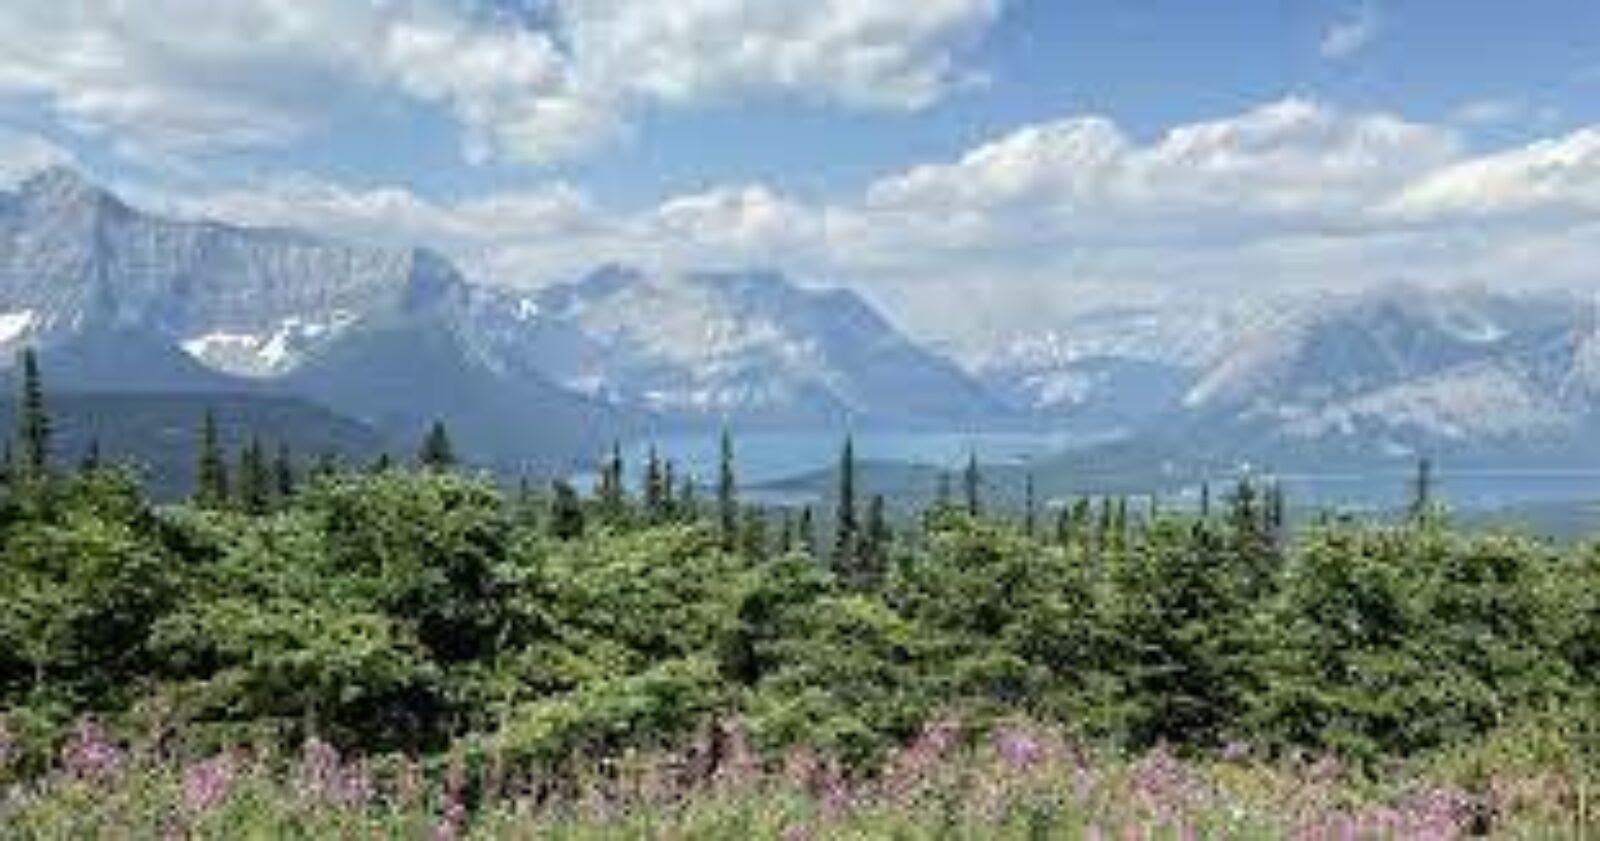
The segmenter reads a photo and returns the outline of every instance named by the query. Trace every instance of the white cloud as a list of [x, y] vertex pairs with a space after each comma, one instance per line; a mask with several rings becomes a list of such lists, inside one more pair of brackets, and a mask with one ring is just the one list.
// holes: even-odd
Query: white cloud
[[1435, 223], [1466, 220], [1585, 221], [1600, 213], [1600, 127], [1589, 127], [1559, 138], [1541, 140], [1526, 146], [1464, 162], [1430, 174], [1405, 187], [1381, 209], [1385, 218], [1412, 223]]
[[57, 165], [74, 165], [75, 159], [71, 152], [43, 138], [30, 134], [0, 128], [0, 188], [7, 187], [40, 170]]
[[1511, 98], [1481, 98], [1464, 103], [1453, 110], [1449, 116], [1450, 122], [1466, 126], [1492, 126], [1511, 122], [1527, 118], [1530, 110], [1528, 104], [1522, 100]]
[[999, 15], [1001, 0], [677, 0], [551, 0], [547, 29], [467, 0], [299, 2], [281, 0], [9, 0], [0, 6], [0, 95], [38, 102], [73, 132], [105, 137], [123, 153], [175, 158], [198, 151], [290, 145], [326, 128], [334, 113], [377, 96], [441, 107], [463, 128], [463, 149], [471, 160], [499, 157], [545, 163], [583, 154], [625, 131], [630, 113], [643, 105], [685, 106], [743, 96], [791, 95], [854, 107], [913, 108], [929, 104], [972, 78], [957, 58]]
[[759, 3], [736, 0], [556, 0], [566, 21], [580, 75], [600, 88], [669, 103], [690, 103], [763, 91], [792, 91], [813, 99], [866, 107], [920, 108], [973, 78], [956, 66], [955, 57], [1000, 15], [1001, 0], [765, 0]]
[[188, 209], [238, 220], [297, 225], [344, 236], [434, 245], [456, 256], [479, 278], [501, 283], [539, 285], [576, 276], [603, 262], [619, 261], [666, 269], [777, 266], [819, 282], [848, 282], [882, 302], [922, 335], [964, 345], [1056, 325], [1068, 314], [1109, 303], [1164, 300], [1195, 307], [1251, 296], [1391, 282], [1476, 282], [1487, 286], [1600, 283], [1600, 127], [1488, 154], [1472, 154], [1450, 126], [1415, 123], [1390, 114], [1348, 111], [1309, 100], [1288, 99], [1141, 140], [1105, 117], [1083, 116], [1021, 128], [955, 158], [884, 175], [854, 194], [825, 203], [804, 202], [763, 184], [725, 186], [628, 210], [603, 206], [572, 185], [558, 183], [451, 203], [430, 202], [401, 189], [353, 190], [302, 180], [262, 183], [190, 204]]
[[1341, 59], [1354, 55], [1369, 46], [1380, 34], [1383, 22], [1381, 13], [1375, 0], [1364, 0], [1348, 17], [1335, 23], [1327, 30], [1320, 44], [1321, 55], [1329, 59]]

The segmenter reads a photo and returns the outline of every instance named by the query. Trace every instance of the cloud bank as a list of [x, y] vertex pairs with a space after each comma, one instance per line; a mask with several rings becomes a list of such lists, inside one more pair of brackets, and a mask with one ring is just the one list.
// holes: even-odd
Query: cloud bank
[[518, 14], [494, 3], [465, 0], [136, 0], [9, 0], [0, 6], [0, 96], [35, 103], [82, 137], [106, 137], [122, 154], [148, 161], [218, 151], [289, 146], [325, 130], [342, 108], [377, 99], [438, 109], [459, 125], [464, 155], [474, 161], [498, 159], [544, 164], [586, 155], [627, 132], [632, 114], [646, 107], [686, 108], [733, 97], [791, 97], [850, 108], [911, 110], [930, 105], [975, 78], [956, 61], [1000, 16], [1002, 0], [764, 0], [758, 4], [718, 0], [544, 0], [541, 14]]
[[480, 279], [511, 285], [537, 285], [570, 278], [606, 260], [664, 268], [779, 266], [821, 282], [852, 284], [883, 301], [923, 336], [977, 345], [1011, 332], [1045, 328], [1073, 311], [1118, 300], [1214, 303], [1239, 296], [1395, 282], [1594, 286], [1600, 275], [1600, 127], [1506, 149], [1473, 151], [1452, 125], [1421, 123], [1388, 113], [1351, 111], [1309, 99], [1288, 98], [1141, 140], [1104, 116], [1088, 115], [1024, 126], [955, 157], [887, 173], [834, 202], [805, 202], [767, 184], [728, 185], [638, 208], [603, 207], [573, 184], [557, 183], [454, 202], [432, 202], [403, 189], [356, 190], [303, 178], [269, 181], [187, 202], [183, 210], [245, 222], [300, 225], [360, 238], [428, 243], [454, 254]]

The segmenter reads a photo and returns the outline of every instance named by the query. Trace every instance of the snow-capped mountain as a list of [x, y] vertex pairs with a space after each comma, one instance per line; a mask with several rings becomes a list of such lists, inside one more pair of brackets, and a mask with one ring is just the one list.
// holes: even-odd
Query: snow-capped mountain
[[657, 275], [611, 267], [576, 282], [527, 293], [469, 284], [446, 259], [427, 250], [351, 245], [300, 232], [165, 218], [136, 209], [69, 170], [53, 168], [0, 195], [0, 354], [26, 345], [43, 346], [55, 384], [68, 389], [212, 392], [258, 390], [304, 394], [405, 441], [434, 418], [447, 419], [498, 461], [523, 461], [529, 450], [593, 455], [608, 438], [637, 427], [636, 422], [800, 426], [847, 423], [908, 425], [973, 424], [1005, 414], [986, 389], [954, 364], [916, 345], [852, 292], [805, 289], [772, 272]]
[[1206, 417], [1224, 416], [1268, 425], [1287, 436], [1310, 439], [1370, 434], [1381, 426], [1385, 435], [1418, 440], [1484, 440], [1552, 434], [1587, 420], [1597, 410], [1593, 360], [1595, 338], [1592, 306], [1570, 297], [1497, 295], [1477, 290], [1431, 290], [1402, 287], [1347, 298], [1314, 302], [1273, 328], [1244, 339], [1199, 379], [1183, 400], [1188, 411]]
[[365, 247], [336, 242], [300, 232], [168, 219], [141, 212], [67, 169], [51, 169], [24, 181], [14, 193], [0, 193], [0, 353], [28, 344], [44, 348], [46, 372], [59, 390], [229, 393], [278, 391], [314, 396], [326, 406], [376, 427], [407, 447], [434, 418], [463, 429], [464, 445], [485, 460], [506, 464], [549, 463], [596, 450], [623, 425], [618, 413], [526, 371], [493, 372], [469, 351], [469, 303], [477, 294], [446, 259], [425, 250]]
[[1249, 334], [1275, 310], [1262, 306], [1189, 306], [1140, 306], [1090, 310], [1047, 332], [1021, 335], [1004, 344], [967, 358], [966, 366], [1002, 400], [1018, 410], [1101, 431], [1135, 428], [1181, 409], [1184, 396], [1207, 367], [1225, 355], [1240, 336]]
[[486, 357], [502, 368], [527, 363], [564, 386], [622, 406], [640, 407], [667, 418], [685, 421], [731, 419], [740, 423], [795, 426], [842, 423], [917, 425], [964, 423], [1003, 416], [1003, 408], [981, 385], [951, 362], [914, 344], [856, 295], [845, 290], [806, 290], [774, 272], [652, 274], [611, 266], [578, 281], [477, 308], [476, 340]]
[[459, 277], [446, 260], [423, 250], [354, 247], [291, 231], [248, 229], [208, 222], [175, 221], [139, 212], [69, 169], [48, 169], [22, 183], [17, 192], [0, 197], [0, 343], [51, 342], [66, 336], [115, 327], [136, 329], [173, 341], [212, 368], [242, 376], [265, 377], [284, 373], [360, 319], [403, 314], [434, 306], [460, 287]]

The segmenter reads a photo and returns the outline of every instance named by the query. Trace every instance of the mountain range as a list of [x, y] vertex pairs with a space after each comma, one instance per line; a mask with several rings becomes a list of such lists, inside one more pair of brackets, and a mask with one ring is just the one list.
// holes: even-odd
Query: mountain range
[[527, 291], [469, 283], [446, 258], [427, 250], [341, 243], [303, 232], [168, 218], [138, 210], [69, 169], [44, 170], [0, 197], [0, 353], [38, 346], [53, 388], [70, 392], [182, 395], [285, 395], [309, 399], [372, 429], [394, 447], [409, 446], [434, 419], [446, 421], [476, 462], [507, 471], [562, 470], [598, 453], [611, 439], [650, 430], [715, 426], [974, 425], [1009, 413], [970, 373], [915, 344], [851, 291], [807, 289], [774, 272], [652, 274], [621, 267], [602, 268], [579, 280]]
[[238, 407], [275, 400], [315, 408], [291, 425], [308, 441], [353, 440], [352, 423], [388, 450], [409, 449], [433, 420], [446, 421], [473, 462], [504, 472], [554, 472], [583, 465], [615, 438], [708, 428], [982, 430], [1004, 425], [1119, 432], [1121, 441], [1077, 458], [1136, 473], [1154, 461], [1202, 465], [1366, 463], [1438, 454], [1488, 463], [1599, 459], [1600, 373], [1594, 302], [1575, 295], [1393, 286], [1367, 292], [1215, 307], [1123, 307], [1093, 311], [956, 362], [916, 342], [852, 291], [804, 286], [775, 271], [661, 273], [609, 264], [575, 280], [525, 288], [471, 283], [444, 257], [428, 250], [352, 244], [289, 229], [252, 228], [143, 213], [69, 169], [46, 170], [0, 196], [0, 353], [39, 346], [52, 389], [78, 395], [162, 395], [166, 425], [182, 400], [196, 415], [226, 394], [240, 423], [274, 433]]

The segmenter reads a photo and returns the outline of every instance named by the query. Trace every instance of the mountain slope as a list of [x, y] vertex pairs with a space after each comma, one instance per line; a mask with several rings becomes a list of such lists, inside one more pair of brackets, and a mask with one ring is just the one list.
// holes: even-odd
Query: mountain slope
[[1325, 472], [1406, 462], [1425, 455], [1448, 460], [1454, 466], [1534, 468], [1600, 464], [1600, 338], [1591, 302], [1560, 294], [1495, 294], [1473, 289], [1420, 289], [1401, 286], [1352, 296], [1312, 300], [1266, 329], [1240, 336], [1232, 348], [1199, 374], [1179, 406], [1130, 440], [1078, 456], [1075, 460], [1130, 473], [1201, 473], [1250, 465], [1278, 470]]
[[68, 170], [54, 168], [25, 181], [14, 193], [0, 193], [0, 351], [8, 358], [21, 346], [40, 346], [52, 387], [81, 391], [232, 393], [253, 391], [308, 395], [339, 411], [371, 421], [405, 448], [433, 418], [459, 422], [459, 445], [470, 458], [488, 463], [544, 468], [599, 451], [599, 441], [625, 430], [620, 414], [553, 385], [528, 364], [491, 367], [466, 337], [475, 327], [473, 301], [498, 301], [498, 295], [469, 286], [449, 262], [425, 250], [353, 246], [289, 230], [245, 228], [208, 222], [167, 219], [136, 210]]
[[435, 419], [447, 422], [457, 445], [508, 471], [568, 467], [598, 453], [627, 421], [621, 414], [537, 379], [501, 377], [473, 360], [458, 338], [443, 325], [424, 321], [406, 321], [357, 329], [285, 377], [279, 386], [291, 393], [304, 394], [384, 432], [391, 440], [404, 443], [420, 441], [425, 430]]
[[[174, 499], [192, 493], [203, 416], [209, 411], [216, 417], [223, 447], [232, 454], [253, 437], [275, 452], [278, 445], [287, 445], [301, 472], [324, 453], [336, 453], [349, 462], [365, 464], [384, 448], [385, 443], [375, 431], [300, 398], [257, 394], [134, 393], [108, 392], [88, 394], [53, 391], [46, 396], [53, 427], [53, 448], [58, 464], [75, 464], [94, 442], [106, 464], [128, 464], [138, 471], [153, 494], [163, 499]], [[15, 406], [0, 400], [0, 433], [14, 438]]]
[[478, 331], [488, 358], [529, 360], [554, 381], [617, 405], [639, 407], [687, 423], [732, 419], [740, 424], [800, 427], [851, 423], [919, 426], [959, 424], [1004, 415], [1004, 408], [977, 382], [948, 361], [916, 346], [856, 295], [841, 290], [817, 291], [800, 288], [778, 274], [765, 272], [652, 275], [613, 266], [575, 283], [553, 287], [499, 307], [501, 323]]

